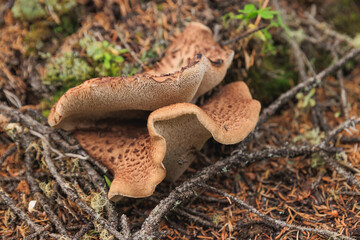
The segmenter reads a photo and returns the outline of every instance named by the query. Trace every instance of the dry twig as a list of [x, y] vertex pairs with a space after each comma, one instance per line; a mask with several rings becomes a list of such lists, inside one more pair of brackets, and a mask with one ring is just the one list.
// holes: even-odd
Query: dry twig
[[20, 208], [16, 206], [17, 204], [13, 201], [15, 200], [11, 199], [3, 189], [4, 188], [0, 187], [0, 197], [3, 201], [15, 214], [19, 216], [19, 218], [23, 221], [35, 231], [36, 235], [43, 233], [46, 229], [47, 228], [43, 227], [42, 226], [37, 224], [28, 217], [25, 212], [23, 212]]
[[121, 30], [119, 26], [115, 25], [115, 28], [118, 36], [120, 40], [124, 46], [129, 52], [130, 54], [138, 64], [142, 67], [144, 66], [144, 63], [138, 58], [136, 54], [127, 43], [124, 36], [123, 35]]
[[29, 185], [33, 194], [39, 202], [41, 206], [45, 211], [50, 220], [61, 235], [68, 237], [68, 233], [63, 224], [56, 214], [53, 212], [52, 208], [49, 204], [46, 199], [41, 192], [37, 182], [35, 180], [32, 175], [32, 167], [33, 163], [31, 153], [26, 151], [25, 156], [26, 178]]
[[90, 207], [83, 202], [69, 185], [61, 176], [56, 169], [55, 165], [51, 159], [50, 154], [50, 149], [48, 145], [44, 142], [43, 141], [44, 155], [44, 159], [48, 167], [50, 172], [58, 183], [63, 191], [67, 194], [69, 198], [73, 201], [82, 209], [91, 216], [92, 219], [97, 221], [100, 224], [118, 239], [125, 239], [123, 235], [115, 229], [116, 228], [110, 224], [107, 220], [102, 217], [98, 216], [98, 214]]
[[196, 187], [213, 177], [220, 174], [224, 174], [229, 170], [238, 167], [244, 167], [248, 164], [274, 157], [292, 157], [322, 151], [338, 151], [338, 149], [324, 149], [317, 146], [286, 146], [286, 147], [266, 149], [262, 151], [247, 153], [233, 151], [233, 154], [225, 159], [221, 160], [210, 166], [206, 167], [197, 174], [173, 190], [168, 197], [160, 201], [160, 202], [151, 212], [144, 222], [140, 230], [134, 234], [134, 239], [141, 239], [148, 238], [154, 235], [157, 227], [160, 223], [163, 217], [173, 208], [181, 204], [184, 200], [194, 196]]
[[0, 157], [0, 165], [2, 165], [2, 164], [6, 159], [8, 157], [14, 153], [16, 151], [17, 147], [16, 145], [13, 146], [7, 149], [5, 153]]
[[249, 36], [250, 36], [250, 35], [262, 30], [263, 29], [267, 27], [268, 26], [264, 25], [262, 26], [256, 27], [249, 30], [245, 32], [240, 34], [236, 37], [232, 39], [224, 41], [222, 44], [224, 46], [231, 44]]
[[206, 185], [201, 185], [205, 188], [209, 190], [225, 197], [231, 200], [232, 201], [237, 205], [242, 208], [244, 208], [260, 217], [270, 225], [277, 228], [281, 227], [284, 228], [295, 229], [299, 231], [306, 232], [310, 232], [315, 234], [319, 234], [330, 238], [339, 239], [353, 240], [355, 239], [332, 231], [321, 229], [310, 228], [292, 224], [289, 224], [285, 222], [280, 220], [274, 219], [262, 213], [255, 208], [249, 205], [243, 201], [238, 198], [231, 195], [223, 191], [217, 189], [213, 187]]
[[[337, 80], [339, 81], [340, 89], [340, 102], [342, 115], [343, 113], [347, 120], [349, 119], [349, 111], [347, 105], [347, 101], [346, 92], [344, 84], [344, 79], [343, 72], [340, 68], [337, 72]], [[334, 46], [330, 47], [329, 46], [332, 55], [335, 62], [338, 61], [338, 54], [336, 50], [336, 45], [338, 45], [338, 43], [335, 43]]]
[[316, 77], [310, 77], [305, 81], [297, 85], [288, 91], [284, 93], [265, 109], [260, 116], [259, 121], [257, 125], [257, 128], [267, 121], [269, 118], [275, 114], [277, 110], [278, 110], [291, 99], [294, 98], [297, 93], [305, 89], [313, 87], [319, 85], [324, 78], [328, 75], [332, 73], [337, 70], [345, 64], [350, 60], [360, 55], [360, 48], [356, 48], [349, 52], [338, 61], [334, 63], [316, 75]]
[[326, 155], [327, 154], [322, 154], [322, 156], [326, 163], [328, 164], [337, 172], [343, 177], [351, 184], [355, 185], [359, 190], [360, 188], [360, 182], [356, 177], [355, 175], [350, 172], [346, 170], [333, 159]]

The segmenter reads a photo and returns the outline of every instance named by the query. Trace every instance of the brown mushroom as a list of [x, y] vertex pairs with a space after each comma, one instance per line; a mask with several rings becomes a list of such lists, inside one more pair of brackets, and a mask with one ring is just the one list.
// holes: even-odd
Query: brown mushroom
[[91, 79], [65, 93], [52, 108], [49, 117], [49, 125], [56, 127], [74, 131], [76, 138], [89, 155], [103, 163], [115, 175], [109, 193], [110, 200], [117, 201], [122, 196], [139, 198], [151, 195], [158, 184], [167, 176], [168, 180], [175, 181], [191, 163], [194, 157], [190, 152], [194, 148], [199, 150], [212, 135], [218, 141], [225, 144], [237, 143], [247, 136], [256, 124], [260, 109], [260, 103], [252, 99], [246, 84], [238, 82], [227, 85], [201, 108], [189, 102], [216, 86], [224, 77], [233, 57], [233, 51], [223, 49], [214, 42], [210, 29], [200, 23], [190, 23], [184, 31], [168, 48], [163, 59], [150, 71], [131, 77], [107, 77]]
[[[232, 144], [240, 142], [254, 129], [258, 119], [260, 108], [260, 103], [252, 98], [246, 85], [242, 82], [235, 82], [225, 86], [220, 92], [200, 108], [192, 103], [179, 103], [163, 107], [151, 113], [147, 121], [147, 129], [144, 123], [136, 123], [128, 121], [113, 121], [109, 120], [101, 125], [99, 129], [75, 131], [75, 135], [79, 142], [90, 155], [99, 160], [108, 167], [110, 171], [114, 173], [114, 178], [108, 195], [111, 200], [118, 201], [122, 195], [136, 198], [150, 196], [158, 184], [164, 179], [166, 170], [167, 180], [175, 181], [191, 163], [194, 158], [189, 152], [194, 148], [199, 150], [212, 135], [216, 141], [225, 144]], [[179, 164], [180, 160], [183, 164]]]
[[223, 50], [213, 39], [211, 29], [199, 23], [189, 23], [183, 32], [168, 48], [163, 59], [156, 65], [154, 69], [131, 77], [103, 77], [87, 80], [82, 84], [67, 91], [52, 108], [48, 119], [50, 126], [71, 130], [81, 127], [87, 127], [96, 119], [116, 116], [124, 118], [128, 117], [132, 118], [142, 116], [145, 111], [151, 111], [170, 104], [181, 102], [189, 102], [216, 86], [224, 78], [227, 69], [231, 64], [234, 54], [232, 50]]

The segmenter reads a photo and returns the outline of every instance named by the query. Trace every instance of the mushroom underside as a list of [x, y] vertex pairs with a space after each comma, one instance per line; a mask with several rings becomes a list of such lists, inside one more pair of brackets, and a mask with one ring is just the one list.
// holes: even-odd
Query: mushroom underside
[[114, 201], [119, 200], [121, 195], [138, 198], [150, 196], [157, 186], [166, 176], [167, 180], [174, 181], [182, 174], [195, 158], [194, 149], [200, 150], [206, 141], [212, 136], [217, 141], [224, 144], [235, 144], [244, 139], [254, 128], [257, 122], [260, 110], [260, 103], [252, 99], [248, 88], [244, 82], [235, 82], [225, 86], [203, 106], [199, 107], [190, 103], [177, 103], [157, 109], [149, 115], [147, 122], [143, 121], [117, 120], [103, 120], [98, 128], [93, 128], [86, 130], [78, 130], [74, 132], [78, 141], [89, 154], [104, 164], [115, 175], [109, 191], [109, 198]]

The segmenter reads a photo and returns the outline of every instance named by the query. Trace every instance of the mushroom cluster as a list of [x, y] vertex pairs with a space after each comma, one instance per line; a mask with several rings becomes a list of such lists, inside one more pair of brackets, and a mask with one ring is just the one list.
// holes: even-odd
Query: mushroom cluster
[[214, 40], [210, 29], [199, 23], [189, 23], [181, 35], [177, 37], [166, 50], [164, 57], [153, 69], [131, 77], [103, 77], [91, 79], [78, 86], [68, 90], [52, 108], [48, 120], [51, 126], [73, 131], [76, 138], [89, 155], [101, 162], [115, 175], [108, 194], [109, 200], [118, 201], [123, 196], [138, 198], [151, 196], [157, 185], [165, 178], [173, 182], [182, 174], [195, 158], [190, 152], [194, 149], [200, 150], [210, 137], [223, 144], [234, 144], [243, 140], [254, 128], [257, 122], [260, 110], [260, 103], [252, 98], [248, 88], [244, 82], [234, 82], [225, 86], [201, 107], [191, 104], [195, 99], [218, 85], [223, 79], [234, 55], [233, 51], [222, 49]]

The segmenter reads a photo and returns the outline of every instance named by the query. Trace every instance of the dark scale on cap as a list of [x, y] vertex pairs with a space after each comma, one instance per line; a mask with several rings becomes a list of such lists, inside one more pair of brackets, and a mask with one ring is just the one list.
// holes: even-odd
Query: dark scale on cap
[[212, 64], [213, 65], [218, 66], [222, 64], [223, 62], [223, 60], [221, 59], [215, 60], [217, 61], [211, 61], [213, 60], [209, 59]]

